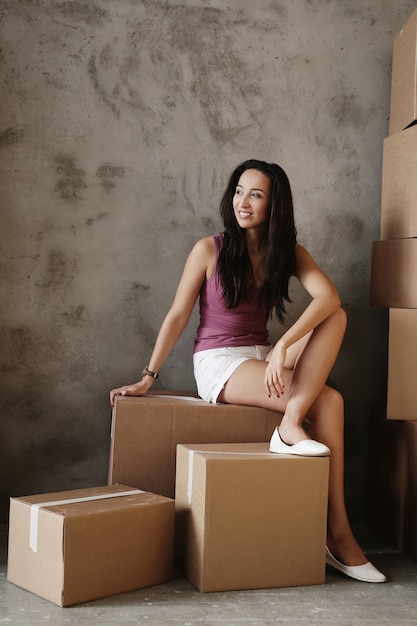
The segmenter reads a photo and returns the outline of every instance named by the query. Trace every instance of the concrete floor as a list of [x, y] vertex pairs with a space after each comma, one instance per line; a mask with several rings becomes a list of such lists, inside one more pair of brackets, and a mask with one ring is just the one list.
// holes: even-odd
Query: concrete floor
[[210, 626], [221, 625], [263, 626], [271, 624], [318, 625], [328, 624], [348, 626], [371, 625], [385, 625], [396, 626], [417, 623], [417, 562], [395, 550], [368, 531], [357, 534], [370, 559], [388, 576], [388, 583], [377, 585], [356, 582], [329, 570], [324, 585], [305, 587], [213, 593], [205, 594], [199, 592], [177, 572], [170, 583], [63, 609], [15, 586], [6, 582], [7, 566], [6, 548], [7, 542], [6, 527], [0, 530], [0, 624], [15, 624], [19, 626], [34, 626], [48, 624], [55, 626], [67, 624], [88, 625], [135, 624], [185, 626]]

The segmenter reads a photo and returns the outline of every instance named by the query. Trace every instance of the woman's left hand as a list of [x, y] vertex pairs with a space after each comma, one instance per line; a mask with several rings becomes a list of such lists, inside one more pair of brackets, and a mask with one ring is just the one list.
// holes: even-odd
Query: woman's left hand
[[281, 342], [278, 342], [273, 349], [265, 372], [265, 384], [268, 394], [268, 396], [275, 395], [279, 397], [284, 393], [285, 384], [284, 383], [283, 373], [287, 350]]

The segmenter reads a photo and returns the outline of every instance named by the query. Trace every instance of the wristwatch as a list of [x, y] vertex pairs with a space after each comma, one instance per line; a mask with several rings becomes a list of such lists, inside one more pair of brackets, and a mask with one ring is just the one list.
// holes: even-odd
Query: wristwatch
[[142, 372], [142, 379], [145, 375], [150, 376], [155, 379], [157, 379], [159, 375], [159, 374], [150, 370], [149, 370], [148, 366], [145, 366]]

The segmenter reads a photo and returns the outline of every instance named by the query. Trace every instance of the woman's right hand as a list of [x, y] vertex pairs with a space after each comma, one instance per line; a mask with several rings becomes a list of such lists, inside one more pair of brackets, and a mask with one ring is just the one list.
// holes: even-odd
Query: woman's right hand
[[110, 403], [112, 407], [114, 407], [115, 397], [119, 395], [124, 396], [141, 396], [145, 394], [151, 386], [153, 382], [153, 378], [149, 376], [145, 376], [142, 380], [136, 383], [131, 385], [127, 385], [119, 388], [113, 389], [110, 393]]
[[264, 380], [269, 398], [272, 394], [280, 397], [284, 392], [285, 383], [283, 373], [285, 365], [287, 349], [280, 339], [268, 355], [268, 364], [265, 373], [265, 380]]

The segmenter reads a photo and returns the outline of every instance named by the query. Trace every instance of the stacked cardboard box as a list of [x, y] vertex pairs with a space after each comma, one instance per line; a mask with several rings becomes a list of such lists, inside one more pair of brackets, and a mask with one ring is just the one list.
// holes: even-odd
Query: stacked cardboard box
[[[10, 505], [8, 580], [61, 606], [67, 606], [168, 581], [172, 575], [174, 552], [174, 499], [177, 444], [191, 442], [268, 442], [274, 429], [280, 422], [281, 414], [261, 408], [241, 406], [208, 404], [197, 397], [160, 393], [138, 398], [118, 396], [113, 413], [108, 486], [89, 489], [12, 498]], [[321, 549], [319, 561], [313, 565], [320, 569], [325, 555]], [[299, 574], [299, 584], [308, 584]], [[241, 520], [234, 519], [236, 528]]]
[[175, 491], [176, 452], [177, 444], [220, 443], [249, 443], [269, 441], [276, 426], [280, 423], [282, 414], [262, 408], [228, 404], [214, 405], [193, 396], [153, 393], [142, 397], [117, 397], [113, 412], [111, 435], [111, 444], [108, 483], [123, 483], [173, 498]]
[[200, 591], [217, 591], [322, 584], [325, 579], [325, 555], [329, 457], [298, 457], [269, 454], [269, 443], [249, 444], [179, 445], [177, 453], [176, 496], [176, 559], [178, 567]]
[[[417, 472], [414, 445], [414, 432], [417, 427], [417, 386], [415, 382], [417, 367], [417, 126], [417, 9], [394, 40], [393, 56], [389, 136], [384, 140], [383, 153], [381, 213], [381, 239], [372, 243], [371, 283], [370, 298], [371, 305], [387, 307], [389, 311], [388, 372], [386, 420], [374, 415], [372, 422], [372, 481], [374, 486], [372, 515], [375, 525], [396, 545], [413, 555], [417, 555], [417, 531], [411, 532], [416, 508], [410, 504], [417, 496], [417, 486], [413, 478]], [[378, 483], [386, 486], [385, 498], [377, 487]], [[382, 509], [391, 501], [390, 512]], [[386, 480], [388, 471], [391, 479], [391, 487]], [[397, 425], [390, 424], [389, 420], [395, 420]]]
[[169, 581], [172, 575], [173, 561], [174, 525], [175, 505], [172, 499], [125, 486], [117, 485], [15, 498], [11, 499], [10, 512], [8, 562], [8, 581], [61, 606], [68, 606]]
[[169, 496], [176, 496], [176, 564], [196, 587], [202, 591], [316, 584], [324, 583], [328, 472], [328, 459], [308, 459], [273, 455], [268, 452], [270, 438], [282, 415], [259, 407], [209, 404], [196, 397], [167, 394], [151, 394], [138, 398], [118, 398], [113, 412], [109, 482], [122, 482]]

